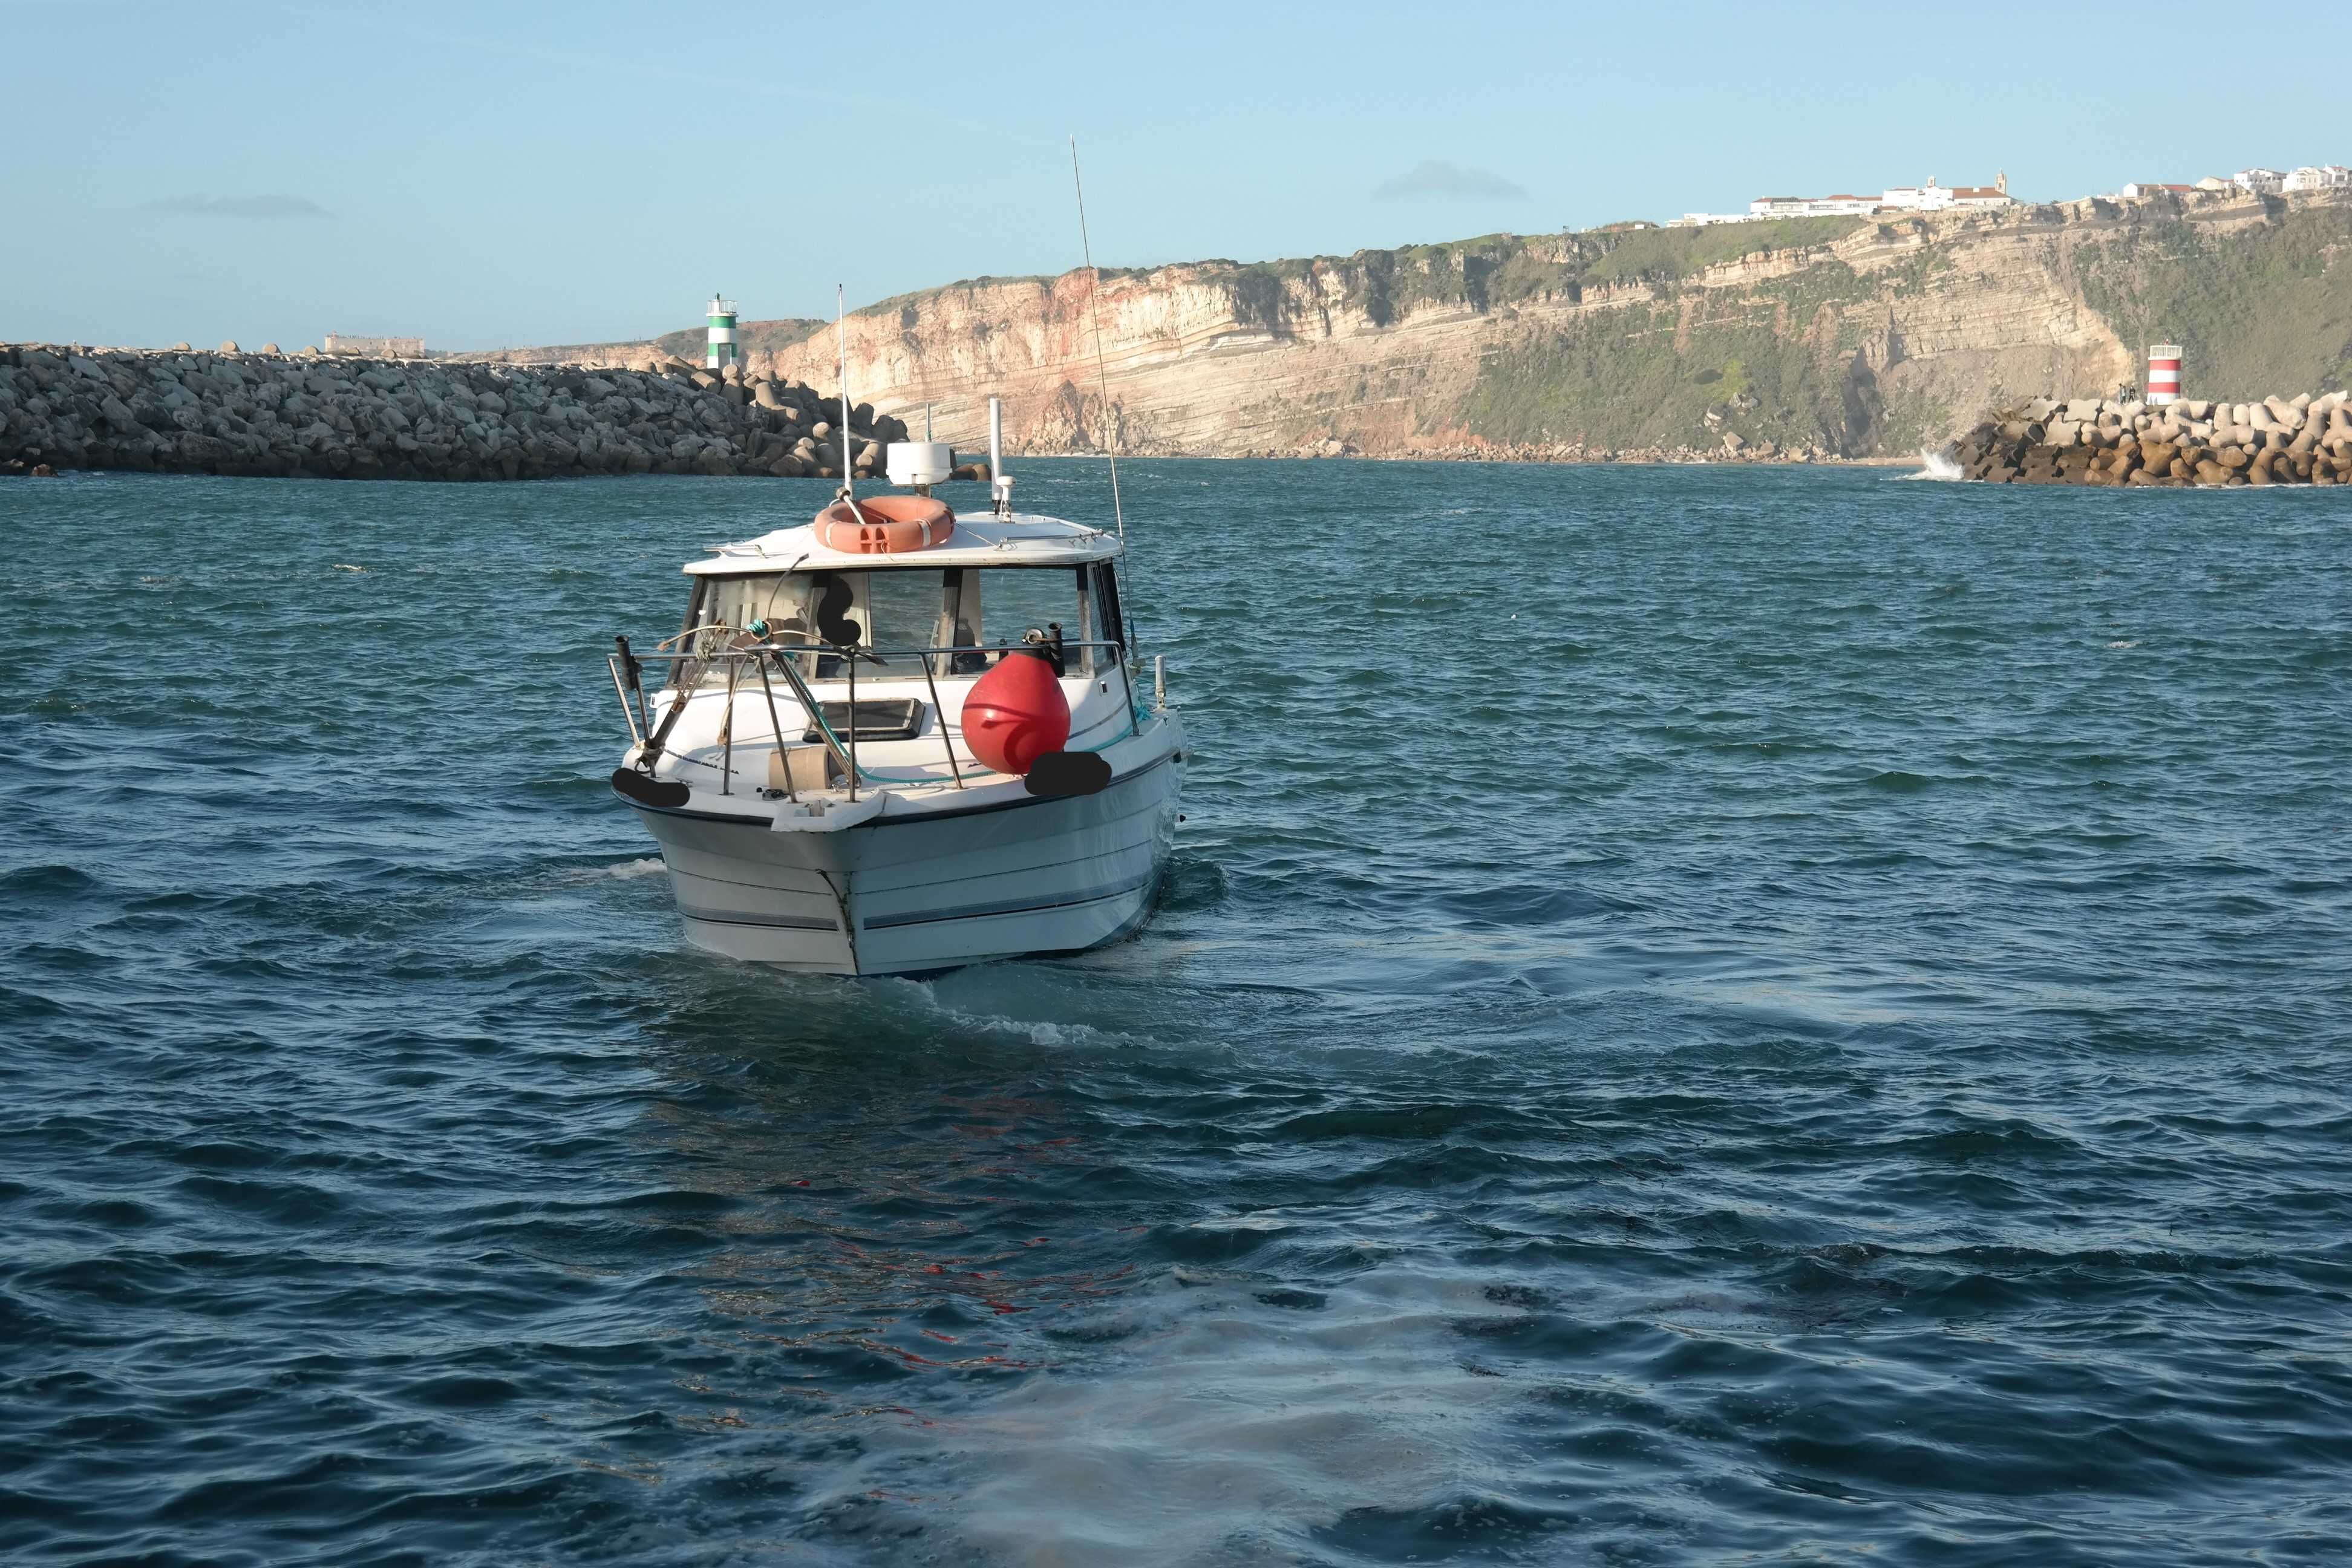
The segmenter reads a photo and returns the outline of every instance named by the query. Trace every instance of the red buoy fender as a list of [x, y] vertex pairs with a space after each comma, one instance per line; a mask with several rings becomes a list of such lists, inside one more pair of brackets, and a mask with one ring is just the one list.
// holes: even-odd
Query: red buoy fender
[[887, 495], [856, 500], [839, 500], [816, 516], [813, 528], [819, 544], [844, 553], [871, 554], [918, 551], [943, 543], [956, 530], [955, 514], [945, 503], [925, 496]]
[[1069, 738], [1071, 716], [1068, 704], [1044, 649], [1024, 647], [1009, 650], [971, 689], [961, 710], [961, 731], [968, 749], [983, 765], [1001, 773], [1024, 776], [1040, 757], [1060, 750]]

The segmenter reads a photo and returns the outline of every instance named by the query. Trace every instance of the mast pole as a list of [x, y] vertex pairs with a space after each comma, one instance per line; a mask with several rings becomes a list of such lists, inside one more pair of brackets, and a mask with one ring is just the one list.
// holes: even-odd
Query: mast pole
[[838, 434], [838, 447], [841, 457], [842, 494], [845, 497], [854, 497], [854, 469], [850, 426], [850, 401], [846, 375], [845, 301], [844, 285], [836, 284], [837, 345], [841, 425]]
[[1124, 523], [1117, 467], [1118, 419], [1108, 396], [1107, 373], [1099, 316], [1099, 274], [1091, 260], [1090, 243], [1085, 212], [1076, 140], [1074, 134], [1070, 139], [1074, 183], [1081, 227], [1082, 253], [1090, 280], [1089, 304], [1098, 374], [1098, 395], [1102, 402], [1108, 436], [1107, 447], [1116, 525], [1120, 542], [1125, 544]]

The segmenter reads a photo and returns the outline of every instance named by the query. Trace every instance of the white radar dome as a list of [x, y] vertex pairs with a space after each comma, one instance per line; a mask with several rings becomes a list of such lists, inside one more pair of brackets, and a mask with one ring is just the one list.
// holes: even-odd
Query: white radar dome
[[886, 454], [887, 476], [892, 484], [903, 486], [920, 486], [940, 483], [948, 479], [953, 466], [951, 447], [948, 444], [932, 442], [892, 442], [887, 445]]

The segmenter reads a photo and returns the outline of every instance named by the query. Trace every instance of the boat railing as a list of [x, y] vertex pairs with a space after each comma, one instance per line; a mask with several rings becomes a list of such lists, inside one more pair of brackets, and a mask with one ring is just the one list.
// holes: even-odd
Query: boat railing
[[[732, 710], [740, 687], [749, 690], [744, 666], [756, 674], [778, 752], [786, 748], [771, 672], [780, 673], [824, 747], [845, 770], [850, 801], [856, 801], [859, 784], [910, 783], [862, 770], [858, 763], [857, 668], [861, 662], [884, 663], [892, 658], [919, 658], [950, 777], [958, 790], [966, 787], [964, 774], [940, 704], [935, 658], [1001, 656], [1024, 648], [1049, 649], [1060, 657], [1104, 649], [1121, 673], [1130, 726], [1136, 723], [1134, 690], [1124, 644], [1115, 640], [1060, 638], [1051, 642], [990, 646], [878, 647], [761, 640], [730, 647], [667, 647], [638, 652], [618, 637], [605, 661], [643, 771], [650, 772], [689, 700], [715, 666], [726, 671], [720, 794], [731, 794], [733, 735]], [[836, 733], [798, 665], [809, 654], [840, 659], [845, 671], [848, 737]], [[644, 664], [654, 659], [668, 663], [669, 678], [658, 689], [677, 693], [657, 722], [644, 687]], [[667, 642], [709, 642], [714, 635], [749, 636], [749, 632], [714, 624], [694, 626]], [[782, 769], [784, 795], [797, 804], [798, 791], [788, 765]]]

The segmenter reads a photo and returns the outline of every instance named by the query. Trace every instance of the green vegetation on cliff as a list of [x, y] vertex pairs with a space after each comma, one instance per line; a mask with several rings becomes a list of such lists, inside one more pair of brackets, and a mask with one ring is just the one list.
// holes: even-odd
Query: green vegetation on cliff
[[[1939, 230], [1902, 263], [1864, 274], [1826, 255], [1791, 273], [1717, 289], [1672, 284], [1726, 255], [1675, 247], [1685, 236], [1755, 251], [1820, 241], [1818, 237], [1768, 243], [1761, 226], [1636, 233], [1611, 258], [1628, 265], [1646, 261], [1638, 247], [1660, 247], [1664, 258], [1632, 273], [1652, 294], [1613, 309], [1586, 311], [1504, 342], [1484, 361], [1476, 385], [1456, 409], [1427, 411], [1426, 428], [1459, 428], [1496, 443], [1580, 442], [1589, 447], [1716, 446], [1726, 433], [1856, 456], [1904, 452], [1937, 442], [1986, 409], [1958, 405], [1951, 377], [1888, 374], [1909, 353], [1900, 321], [1923, 304], [1946, 320], [1984, 308], [2007, 286], [1987, 274], [1986, 247], [2047, 247], [2044, 293], [1990, 305], [1991, 317], [2022, 304], [2049, 314], [1996, 322], [2010, 342], [1946, 353], [2033, 357], [2037, 336], [2072, 326], [2068, 294], [2126, 345], [2128, 362], [2158, 337], [2184, 345], [2190, 395], [2242, 399], [2341, 387], [2352, 375], [2352, 205], [2272, 205], [2253, 221], [2198, 222], [2173, 208], [2105, 209], [2061, 244], [2063, 226]], [[1992, 374], [1990, 396], [2102, 394], [2113, 384], [2008, 384]]]
[[2352, 384], [2352, 207], [2312, 205], [2274, 212], [2270, 221], [2214, 237], [2175, 216], [2129, 228], [2077, 254], [2083, 296], [2137, 352], [2160, 338], [2182, 345], [2189, 395], [2244, 401], [2279, 393], [2330, 391]]
[[1869, 223], [1862, 217], [1811, 217], [1683, 228], [1660, 228], [1617, 233], [1591, 233], [1570, 237], [1582, 263], [1576, 279], [1580, 285], [1677, 281], [1696, 275], [1707, 268], [1739, 260], [1759, 253], [1831, 245]]
[[1843, 450], [1873, 433], [1885, 418], [1873, 379], [1836, 333], [1807, 331], [1826, 313], [1872, 296], [1877, 286], [1838, 261], [1825, 261], [1788, 276], [1739, 289], [1677, 293], [1570, 317], [1563, 324], [1514, 340], [1486, 359], [1477, 383], [1454, 415], [1454, 423], [1489, 440], [1517, 443], [1574, 442], [1592, 448], [1716, 444], [1723, 431], [1738, 430], [1748, 438]]
[[1712, 267], [1766, 251], [1825, 246], [1854, 231], [1865, 219], [1814, 218], [1686, 228], [1654, 228], [1526, 236], [1496, 234], [1458, 241], [1248, 264], [1222, 261], [1200, 265], [1231, 269], [1227, 286], [1240, 323], [1279, 333], [1298, 330], [1298, 301], [1309, 294], [1362, 312], [1375, 326], [1388, 326], [1421, 309], [1453, 307], [1486, 311], [1536, 300], [1579, 300], [1589, 289], [1631, 284], [1672, 285]]

